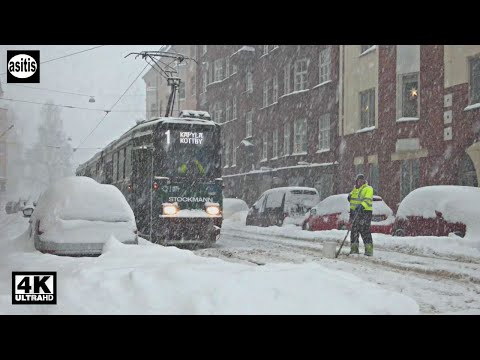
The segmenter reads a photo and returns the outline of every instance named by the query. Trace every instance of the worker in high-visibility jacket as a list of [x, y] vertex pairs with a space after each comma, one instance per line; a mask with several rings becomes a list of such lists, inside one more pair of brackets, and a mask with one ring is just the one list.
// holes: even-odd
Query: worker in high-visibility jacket
[[350, 204], [351, 241], [351, 247], [350, 254], [359, 254], [359, 235], [361, 235], [365, 248], [365, 256], [373, 256], [373, 242], [371, 232], [372, 209], [373, 201], [373, 188], [366, 182], [364, 174], [358, 174], [356, 178], [355, 187], [350, 193], [348, 197]]
[[179, 174], [183, 176], [187, 175], [187, 173], [192, 175], [199, 176], [204, 176], [205, 174], [205, 170], [201, 163], [196, 159], [189, 163], [189, 167], [186, 163], [182, 163], [178, 169]]

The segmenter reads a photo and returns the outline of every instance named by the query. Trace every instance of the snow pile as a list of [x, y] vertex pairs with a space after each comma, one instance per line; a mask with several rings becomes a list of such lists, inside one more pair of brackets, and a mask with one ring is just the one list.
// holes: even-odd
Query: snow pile
[[242, 199], [230, 198], [224, 198], [223, 201], [223, 215], [225, 220], [227, 219], [231, 219], [233, 215], [235, 215], [240, 212], [248, 212], [249, 208], [245, 201], [241, 200]]
[[112, 185], [103, 185], [88, 177], [68, 177], [60, 180], [49, 187], [41, 196], [31, 218], [34, 225], [40, 219], [40, 230], [44, 232], [41, 240], [60, 242], [105, 242], [108, 238], [112, 234], [122, 241], [133, 240], [136, 227], [135, 218], [133, 212], [125, 198], [118, 188]]
[[54, 307], [24, 306], [11, 305], [11, 296], [9, 292], [0, 294], [0, 313], [85, 314], [419, 314], [419, 306], [414, 300], [402, 294], [383, 289], [375, 284], [364, 281], [353, 275], [312, 263], [302, 264], [275, 264], [260, 266], [226, 262], [219, 259], [196, 256], [190, 251], [156, 245], [150, 246], [126, 246], [112, 238], [104, 245], [104, 253], [98, 258], [77, 259], [40, 255], [21, 265], [22, 270], [27, 271], [37, 267], [56, 269], [58, 273], [58, 305]]
[[440, 212], [445, 220], [449, 222], [459, 222], [465, 224], [467, 228], [465, 238], [480, 240], [480, 211], [479, 207], [480, 201], [480, 188], [464, 186], [444, 185], [439, 186], [431, 186], [419, 188], [408, 194], [401, 203], [397, 212], [397, 217], [405, 219], [409, 216], [420, 216], [426, 218], [436, 218], [436, 211]]

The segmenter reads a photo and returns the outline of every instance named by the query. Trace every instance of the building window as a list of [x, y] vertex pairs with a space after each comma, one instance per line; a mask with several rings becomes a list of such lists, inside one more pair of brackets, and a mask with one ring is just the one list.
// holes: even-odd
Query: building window
[[290, 144], [290, 124], [287, 122], [288, 123], [284, 124], [284, 137], [283, 154], [286, 155], [290, 155], [291, 151]]
[[232, 166], [235, 166], [236, 164], [236, 156], [237, 148], [236, 148], [234, 140], [232, 140]]
[[222, 123], [222, 106], [220, 102], [216, 102], [218, 103], [215, 103], [214, 111], [215, 121], [218, 123]]
[[364, 165], [362, 164], [358, 164], [356, 165], [355, 166], [355, 176], [359, 174], [364, 174]]
[[230, 157], [229, 149], [229, 145], [228, 141], [225, 141], [224, 146], [225, 150], [224, 163], [224, 167], [228, 167], [229, 165], [229, 155]]
[[246, 92], [252, 92], [253, 90], [253, 78], [252, 73], [249, 69], [246, 74]]
[[236, 74], [238, 70], [238, 66], [236, 64], [232, 64], [232, 70], [231, 75]]
[[208, 69], [208, 82], [209, 84], [213, 82], [214, 82], [214, 62], [210, 62], [207, 67]]
[[250, 111], [246, 113], [246, 137], [248, 138], [252, 136], [252, 127], [253, 117], [253, 113], [254, 112]]
[[272, 102], [275, 103], [278, 101], [278, 76], [276, 73], [272, 81], [273, 81], [273, 85], [272, 83], [273, 89], [273, 93], [272, 98], [273, 96]]
[[263, 107], [265, 107], [269, 105], [268, 100], [268, 90], [269, 82], [270, 81], [266, 80], [263, 85]]
[[323, 83], [331, 79], [330, 77], [331, 59], [331, 48], [329, 47], [320, 52], [319, 67], [319, 83]]
[[410, 118], [418, 118], [419, 100], [419, 74], [417, 73], [412, 74], [400, 75], [401, 96], [399, 99], [399, 104], [400, 110], [399, 117]]
[[268, 135], [269, 134], [265, 133], [263, 135], [263, 139], [262, 156], [262, 161], [264, 161], [268, 159]]
[[263, 55], [267, 55], [269, 50], [269, 45], [264, 45]]
[[467, 186], [478, 187], [478, 181], [474, 164], [469, 155], [465, 154], [460, 164], [458, 175], [458, 185]]
[[277, 158], [278, 156], [278, 129], [275, 129], [273, 132], [273, 142], [272, 152], [273, 158]]
[[291, 65], [289, 62], [284, 68], [284, 95], [290, 93], [290, 79]]
[[469, 62], [470, 64], [470, 104], [480, 103], [480, 55], [475, 57], [471, 58]]
[[378, 164], [371, 164], [370, 167], [369, 171], [368, 180], [369, 185], [373, 187], [375, 195], [379, 192], [379, 168]]
[[233, 97], [232, 106], [232, 120], [236, 119], [237, 117], [237, 100], [236, 96]]
[[202, 94], [203, 92], [204, 94], [207, 90], [208, 78], [208, 67], [207, 67], [204, 72], [203, 75]]
[[203, 48], [202, 55], [205, 55], [207, 51], [207, 45], [202, 45]]
[[363, 53], [373, 47], [375, 45], [361, 45], [361, 53]]
[[320, 115], [319, 124], [318, 146], [319, 151], [320, 150], [326, 150], [330, 149], [330, 114], [325, 114], [321, 116]]
[[217, 82], [223, 80], [223, 59], [217, 59], [219, 60], [215, 60], [215, 80], [213, 81]]
[[179, 86], [178, 91], [179, 100], [185, 100], [186, 95], [185, 92], [185, 81], [181, 81]]
[[230, 58], [227, 56], [225, 59], [225, 78], [228, 78], [230, 75]]
[[302, 153], [307, 152], [307, 124], [306, 119], [296, 119], [294, 125], [294, 153]]
[[294, 91], [299, 91], [304, 90], [306, 89], [307, 81], [307, 68], [308, 64], [306, 59], [301, 59], [303, 60], [297, 60], [295, 63], [294, 89]]
[[227, 100], [225, 106], [225, 121], [227, 122], [231, 120], [232, 120], [231, 115], [231, 107], [230, 100]]
[[370, 127], [375, 126], [375, 88], [360, 92], [360, 109], [361, 117], [360, 122], [361, 128], [366, 128]]
[[419, 159], [415, 159], [411, 160], [406, 160], [402, 162], [401, 175], [401, 200], [406, 196], [412, 191], [419, 187], [419, 179], [420, 175], [419, 166]]

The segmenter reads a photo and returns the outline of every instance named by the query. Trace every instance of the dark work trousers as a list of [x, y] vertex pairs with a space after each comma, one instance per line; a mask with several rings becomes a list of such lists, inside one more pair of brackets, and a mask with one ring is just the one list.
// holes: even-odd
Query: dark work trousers
[[[357, 244], [358, 246], [359, 240], [359, 235], [361, 235], [364, 244], [372, 244], [371, 225], [372, 215], [372, 211], [363, 211], [358, 214], [354, 224], [352, 224], [351, 235], [351, 244]], [[353, 220], [355, 215], [350, 214], [350, 222], [354, 221]]]

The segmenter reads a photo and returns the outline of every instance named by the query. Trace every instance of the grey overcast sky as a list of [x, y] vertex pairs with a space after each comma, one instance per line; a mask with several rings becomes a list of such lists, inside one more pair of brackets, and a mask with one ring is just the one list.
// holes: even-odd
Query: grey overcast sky
[[[89, 103], [89, 98], [75, 95], [65, 94], [21, 87], [6, 83], [6, 74], [0, 76], [0, 81], [6, 98], [40, 102], [51, 100], [58, 104], [90, 108], [109, 109], [118, 99], [147, 63], [140, 58], [136, 59], [132, 56], [124, 58], [127, 53], [148, 50], [158, 50], [162, 45], [107, 45], [103, 47], [40, 65], [40, 84], [19, 84], [28, 86], [77, 93], [87, 94], [95, 96], [96, 103]], [[135, 120], [145, 117], [145, 84], [142, 78], [148, 67], [113, 110], [128, 110], [128, 112], [111, 112], [102, 123], [82, 146], [84, 148], [104, 146], [135, 124]], [[103, 116], [104, 112], [63, 108], [61, 112], [66, 134], [72, 138], [71, 146], [76, 147], [88, 134]], [[41, 106], [32, 104], [0, 100], [0, 106], [13, 110], [19, 119], [23, 139], [26, 146], [33, 143], [35, 139]], [[0, 45], [0, 73], [6, 72], [6, 50], [40, 50], [40, 62], [94, 47], [96, 45], [34, 45], [4, 46]], [[80, 149], [74, 155], [73, 160], [75, 167], [90, 157], [99, 150]]]

